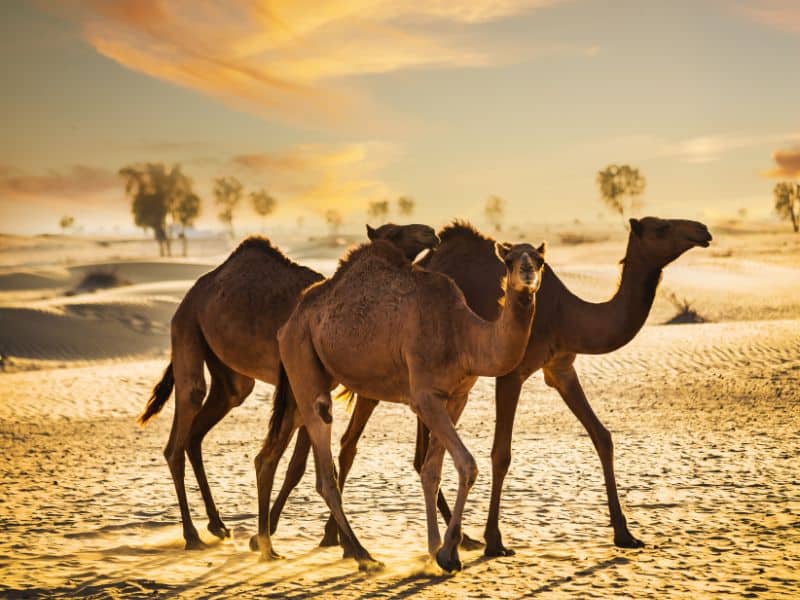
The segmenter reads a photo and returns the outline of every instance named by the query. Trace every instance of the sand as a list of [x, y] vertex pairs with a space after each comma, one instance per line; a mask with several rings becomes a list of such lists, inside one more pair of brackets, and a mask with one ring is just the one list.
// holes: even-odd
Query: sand
[[[162, 279], [156, 267], [140, 267], [152, 278], [93, 294], [62, 296], [63, 283], [38, 288], [39, 300], [18, 300], [32, 289], [5, 289], [0, 309], [0, 348], [9, 372], [0, 375], [0, 527], [0, 596], [199, 597], [420, 597], [796, 597], [800, 576], [800, 259], [760, 260], [760, 237], [731, 233], [708, 251], [694, 250], [668, 268], [649, 323], [631, 344], [611, 355], [578, 358], [577, 366], [589, 399], [614, 436], [620, 493], [633, 533], [648, 543], [643, 550], [624, 550], [613, 547], [599, 462], [586, 433], [538, 373], [525, 384], [516, 421], [511, 469], [506, 482], [500, 521], [505, 541], [518, 555], [488, 561], [478, 552], [463, 552], [464, 571], [449, 577], [427, 562], [423, 495], [412, 465], [415, 423], [407, 407], [380, 405], [368, 426], [345, 492], [345, 507], [362, 542], [387, 568], [365, 576], [336, 549], [317, 549], [327, 513], [310, 471], [289, 501], [274, 541], [284, 560], [264, 564], [246, 547], [256, 514], [253, 459], [265, 434], [271, 387], [264, 384], [206, 438], [204, 453], [212, 491], [233, 537], [202, 552], [184, 552], [173, 486], [161, 453], [171, 422], [172, 403], [145, 429], [133, 422], [164, 365], [169, 314], [193, 277], [183, 262], [171, 266], [187, 275]], [[464, 531], [480, 538], [488, 506], [494, 382], [481, 379], [473, 392], [459, 428], [481, 471], [467, 504]], [[591, 300], [609, 296], [618, 275], [619, 241], [550, 248], [550, 259], [572, 288]], [[713, 322], [688, 325], [660, 325], [674, 313], [664, 291], [691, 298], [698, 311]], [[200, 533], [208, 542], [203, 504], [190, 470], [186, 468], [190, 503]], [[448, 458], [444, 480], [445, 491], [454, 498], [455, 475]], [[347, 424], [344, 406], [336, 406], [336, 433]], [[742, 255], [713, 256], [727, 245], [741, 249]], [[130, 317], [135, 313], [148, 318], [149, 330]], [[334, 263], [324, 256], [316, 266], [329, 271]], [[63, 264], [33, 268], [57, 271]]]

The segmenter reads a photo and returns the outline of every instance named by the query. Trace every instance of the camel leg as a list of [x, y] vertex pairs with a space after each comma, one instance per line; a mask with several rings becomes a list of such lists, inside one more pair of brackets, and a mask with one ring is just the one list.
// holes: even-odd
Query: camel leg
[[322, 417], [331, 414], [332, 403], [330, 393], [326, 388], [316, 394], [312, 401], [308, 402], [309, 396], [298, 392], [297, 396], [299, 409], [314, 450], [315, 460], [318, 475], [317, 480], [318, 491], [326, 502], [333, 515], [341, 533], [343, 544], [354, 559], [358, 562], [360, 570], [370, 570], [383, 567], [381, 563], [375, 561], [360, 543], [350, 526], [342, 506], [341, 494], [336, 479], [336, 471], [331, 450], [331, 421]]
[[[379, 401], [359, 395], [354, 409], [346, 430], [342, 436], [339, 457], [339, 489], [343, 490], [346, 479], [355, 457], [357, 450], [357, 443], [363, 433], [365, 427]], [[330, 514], [325, 526], [324, 536], [320, 543], [320, 547], [334, 546], [339, 544], [339, 531], [335, 519]]]
[[234, 406], [238, 406], [250, 393], [254, 385], [254, 380], [237, 374], [221, 365], [218, 361], [210, 360], [209, 365], [212, 377], [209, 395], [192, 424], [187, 452], [195, 474], [204, 502], [209, 521], [208, 529], [211, 533], [220, 538], [230, 537], [230, 532], [222, 521], [213, 499], [206, 475], [202, 454], [202, 443], [205, 436]]
[[607, 430], [596, 416], [586, 398], [574, 367], [570, 367], [558, 369], [544, 368], [545, 382], [558, 391], [567, 405], [584, 427], [589, 435], [599, 456], [603, 471], [611, 521], [614, 531], [614, 542], [617, 547], [634, 548], [644, 547], [644, 543], [633, 536], [628, 529], [627, 522], [620, 505], [614, 469], [612, 434]]
[[[449, 572], [462, 569], [458, 553], [458, 547], [461, 540], [461, 523], [467, 496], [477, 476], [478, 469], [474, 459], [458, 436], [454, 425], [458, 420], [466, 402], [466, 396], [455, 398], [448, 402], [446, 407], [440, 397], [432, 394], [428, 394], [414, 400], [413, 408], [434, 436], [429, 441], [428, 451], [421, 472], [421, 478], [425, 495], [428, 526], [429, 551], [436, 559], [441, 568]], [[451, 519], [445, 534], [444, 544], [439, 548], [439, 535], [435, 500], [438, 494], [443, 458], [445, 449], [451, 454], [459, 476], [459, 488]]]
[[489, 513], [484, 534], [486, 545], [484, 553], [486, 557], [511, 556], [515, 554], [513, 550], [504, 546], [499, 528], [499, 510], [503, 484], [511, 461], [511, 444], [514, 420], [523, 379], [516, 371], [496, 379], [496, 421], [494, 439], [491, 455], [492, 459], [492, 486]]
[[281, 458], [290, 441], [297, 426], [294, 402], [292, 402], [287, 408], [279, 430], [275, 435], [271, 430], [255, 461], [257, 483], [259, 512], [258, 517], [258, 531], [255, 542], [255, 547], [252, 538], [250, 543], [251, 549], [257, 549], [261, 551], [260, 560], [265, 561], [281, 558], [273, 549], [271, 539], [271, 531], [269, 522], [270, 514], [270, 508], [269, 503], [276, 469]]
[[[420, 419], [417, 419], [417, 432], [414, 462], [414, 467], [419, 475], [428, 449], [429, 432]], [[441, 489], [439, 489], [436, 502], [439, 512], [444, 520], [445, 524], [449, 524], [452, 516], [448, 503]], [[481, 541], [475, 539], [462, 532], [462, 537], [460, 545], [461, 548], [468, 551], [481, 549], [484, 545]]]
[[301, 480], [305, 472], [307, 464], [307, 460], [311, 447], [310, 441], [304, 427], [301, 427], [298, 431], [294, 450], [288, 466], [286, 475], [280, 491], [274, 503], [270, 512], [270, 533], [274, 535], [279, 519], [288, 497]]
[[196, 416], [200, 412], [206, 390], [203, 367], [203, 341], [198, 337], [188, 340], [179, 340], [173, 335], [172, 347], [182, 349], [173, 355], [173, 366], [175, 381], [175, 408], [172, 428], [168, 442], [164, 451], [164, 455], [169, 466], [179, 504], [186, 549], [200, 549], [205, 547], [192, 521], [185, 489], [185, 456], [192, 426]]

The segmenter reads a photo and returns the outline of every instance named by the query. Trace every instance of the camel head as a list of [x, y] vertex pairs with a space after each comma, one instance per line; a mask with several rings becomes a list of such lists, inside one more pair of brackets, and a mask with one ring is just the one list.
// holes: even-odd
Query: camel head
[[408, 260], [412, 261], [424, 250], [437, 248], [440, 241], [433, 228], [426, 225], [417, 224], [405, 225], [397, 225], [389, 223], [376, 228], [367, 225], [368, 238], [372, 241], [379, 240], [387, 240], [399, 248]]
[[696, 246], [708, 247], [712, 237], [706, 225], [696, 221], [676, 219], [662, 219], [655, 217], [645, 217], [641, 219], [630, 219], [631, 234], [629, 248], [637, 248], [643, 257], [652, 265], [660, 268], [672, 262], [688, 250]]
[[516, 291], [528, 290], [532, 295], [539, 289], [542, 279], [542, 273], [545, 261], [546, 242], [542, 242], [539, 247], [535, 248], [531, 245], [526, 243], [514, 244], [496, 244], [497, 255], [504, 261], [508, 271], [508, 284], [510, 288]]

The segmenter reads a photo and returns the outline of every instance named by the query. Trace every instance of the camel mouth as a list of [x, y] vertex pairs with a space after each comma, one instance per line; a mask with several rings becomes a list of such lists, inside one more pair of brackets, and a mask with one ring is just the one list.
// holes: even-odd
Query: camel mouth
[[690, 238], [689, 241], [693, 243], [694, 245], [699, 246], [705, 248], [709, 247], [712, 239], [713, 239], [709, 233], [708, 237], [704, 239], [694, 239]]

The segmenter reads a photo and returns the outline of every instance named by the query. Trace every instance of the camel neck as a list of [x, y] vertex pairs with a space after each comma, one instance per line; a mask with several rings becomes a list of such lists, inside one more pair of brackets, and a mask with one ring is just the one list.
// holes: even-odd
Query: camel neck
[[638, 332], [644, 324], [651, 309], [663, 268], [650, 266], [642, 255], [635, 240], [631, 235], [624, 260], [620, 284], [615, 294], [609, 301], [600, 303], [590, 303], [570, 294], [570, 301], [565, 302], [561, 315], [566, 326], [561, 330], [565, 332], [564, 349], [574, 353], [591, 354], [600, 354], [613, 351], [628, 343]]
[[535, 296], [528, 290], [515, 290], [509, 287], [506, 292], [504, 305], [500, 317], [494, 321], [485, 321], [481, 320], [474, 346], [473, 358], [471, 371], [477, 376], [499, 376], [511, 371], [522, 359], [527, 346], [535, 309]]

